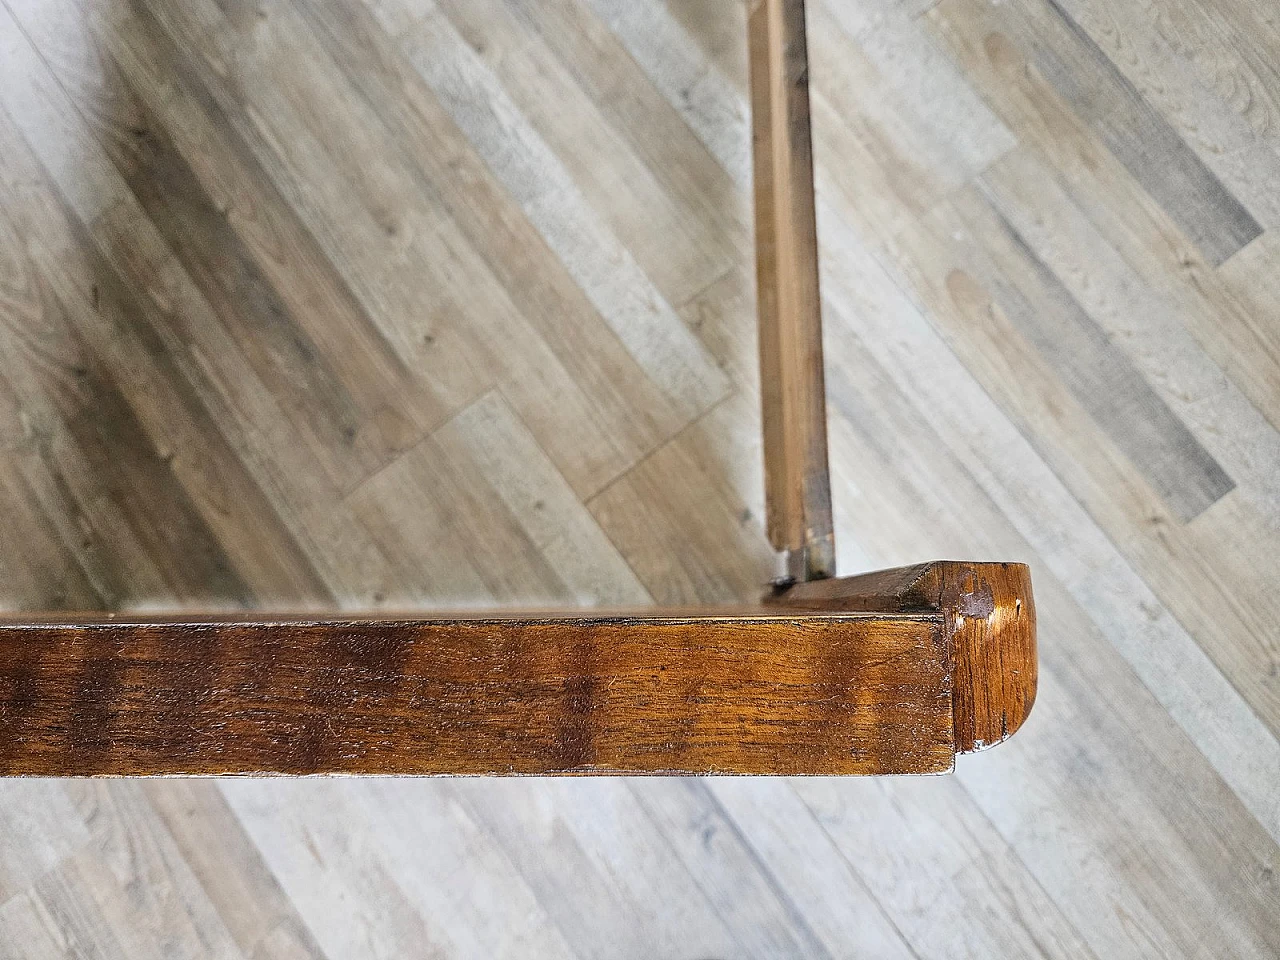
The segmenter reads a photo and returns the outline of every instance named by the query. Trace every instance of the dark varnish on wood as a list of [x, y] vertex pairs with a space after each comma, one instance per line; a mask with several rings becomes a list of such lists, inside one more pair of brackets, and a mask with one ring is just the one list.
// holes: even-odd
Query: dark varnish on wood
[[239, 623], [55, 623], [0, 626], [0, 773], [16, 775], [291, 774], [532, 774], [583, 773], [871, 774], [944, 772], [953, 765], [951, 682], [942, 618], [932, 615], [817, 615], [790, 616]]
[[1020, 728], [1034, 705], [1038, 680], [1036, 615], [1029, 568], [1025, 564], [938, 561], [835, 580], [798, 584], [772, 598], [774, 603], [807, 609], [865, 610], [942, 613], [953, 665], [956, 753], [974, 752], [1004, 741]]
[[517, 614], [468, 618], [303, 620], [70, 620], [49, 617], [0, 624], [0, 775], [318, 774], [549, 774], [652, 773], [822, 775], [946, 772], [956, 755], [999, 742], [1018, 730], [1035, 700], [1035, 610], [1024, 565], [940, 562], [856, 577], [798, 584], [759, 607], [726, 612], [565, 615]]

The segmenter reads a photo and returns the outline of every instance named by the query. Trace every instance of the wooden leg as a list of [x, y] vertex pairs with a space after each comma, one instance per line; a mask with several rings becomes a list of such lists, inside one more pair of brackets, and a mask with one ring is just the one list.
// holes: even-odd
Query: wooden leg
[[803, 0], [756, 0], [749, 18], [749, 32], [754, 145], [758, 305], [768, 529], [773, 547], [787, 557], [790, 578], [803, 581], [835, 575], [834, 541], [828, 459], [820, 300], [804, 6]]

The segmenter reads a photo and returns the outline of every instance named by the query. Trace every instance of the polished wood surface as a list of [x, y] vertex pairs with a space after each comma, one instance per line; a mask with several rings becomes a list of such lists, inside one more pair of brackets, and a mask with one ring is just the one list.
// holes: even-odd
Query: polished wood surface
[[0, 626], [0, 775], [308, 774], [873, 774], [946, 772], [953, 764], [952, 673], [941, 616], [853, 614], [759, 618], [382, 621], [301, 623], [181, 623]]
[[801, 609], [897, 611], [901, 613], [938, 612], [943, 615], [944, 637], [952, 656], [955, 739], [957, 752], [974, 752], [1005, 741], [1022, 726], [1034, 705], [1038, 680], [1037, 623], [1030, 571], [1024, 564], [941, 561], [852, 577], [797, 584], [779, 593], [772, 602]]
[[828, 456], [817, 229], [815, 203], [808, 58], [804, 0], [754, 0], [747, 18], [753, 143], [757, 299], [767, 527], [772, 545], [785, 556], [787, 574], [797, 580], [821, 579], [835, 574], [835, 552]]
[[0, 622], [0, 776], [130, 776], [248, 774], [696, 774], [865, 775], [942, 773], [952, 769], [954, 757], [1004, 740], [1020, 727], [1035, 697], [1035, 619], [1028, 571], [1022, 565], [943, 563], [803, 585], [769, 596], [763, 606], [722, 612], [599, 612], [554, 616], [515, 613], [424, 619], [173, 618], [29, 616]]
[[[909, 0], [809, 0], [807, 7], [838, 568], [851, 574], [940, 556], [1005, 558], [1032, 565], [1040, 627], [1039, 696], [1027, 724], [1001, 748], [958, 759], [954, 776], [917, 778], [88, 781], [0, 782], [0, 956], [327, 958], [981, 957], [1273, 959], [1280, 951], [1280, 768], [1275, 569], [1280, 513], [1280, 282], [1277, 27], [1263, 0]], [[763, 529], [745, 4], [715, 0], [289, 0], [5, 0], [0, 5], [0, 603], [6, 611], [346, 610], [734, 604], [756, 600], [774, 559]]]

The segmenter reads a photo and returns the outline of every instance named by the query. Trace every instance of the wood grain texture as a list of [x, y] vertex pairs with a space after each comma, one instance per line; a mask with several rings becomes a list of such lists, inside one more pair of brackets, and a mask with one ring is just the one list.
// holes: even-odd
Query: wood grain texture
[[[1081, 304], [1014, 223], [1045, 215], [1014, 205], [1024, 197], [1010, 198], [1009, 171], [1019, 166], [1020, 155], [1013, 155], [994, 165], [983, 177], [982, 190], [956, 191], [948, 203], [940, 204], [920, 224], [932, 229], [953, 263], [937, 280], [939, 296], [963, 310], [982, 310], [985, 304], [1000, 318], [989, 321], [1014, 328], [1008, 336], [1026, 341], [1046, 359], [1098, 427], [1126, 455], [1176, 517], [1185, 522], [1200, 516], [1234, 488], [1233, 480], [1128, 358], [1113, 348], [1107, 330]], [[1054, 191], [1024, 180], [1038, 208]], [[976, 241], [956, 243], [956, 234], [973, 236]]]
[[[1004, 747], [957, 760], [954, 776], [919, 778], [284, 778], [175, 781], [0, 779], [0, 956], [262, 960], [403, 958], [957, 957], [1104, 960], [1280, 957], [1280, 595], [1274, 588], [1280, 505], [1280, 179], [1276, 132], [1280, 30], [1269, 0], [1015, 0], [808, 0], [832, 486], [840, 570], [872, 570], [936, 556], [1012, 558], [1032, 564], [1041, 635], [1036, 713]], [[746, 3], [709, 0], [512, 0], [430, 4], [405, 0], [0, 0], [0, 609], [195, 611], [236, 602], [248, 609], [400, 610], [753, 602], [772, 570], [761, 474]], [[1079, 356], [1058, 330], [1038, 341], [1010, 289], [1054, 324], [1049, 274], [1093, 325], [1088, 352], [1141, 402], [1121, 409], [1084, 395]], [[652, 282], [648, 301], [620, 296], [606, 272], [623, 255]], [[679, 384], [651, 362], [674, 347], [695, 384]], [[1001, 218], [1047, 271], [1040, 283]], [[690, 351], [676, 316], [714, 361]], [[138, 117], [156, 139], [129, 144]], [[165, 516], [195, 539], [165, 537]], [[666, 301], [647, 326], [631, 318]]]
[[1065, 5], [1052, 0], [1044, 4], [1019, 3], [1014, 5], [1009, 23], [1020, 25], [1018, 37], [1026, 43], [1034, 64], [1141, 184], [1173, 218], [1211, 264], [1219, 266], [1263, 231], [1258, 222], [1166, 119], [1073, 18]]
[[835, 552], [828, 462], [824, 372], [805, 13], [804, 0], [759, 0], [750, 11], [749, 30], [752, 119], [755, 174], [757, 292], [768, 528], [775, 550], [788, 553], [789, 572], [795, 579], [810, 580], [835, 574]]
[[15, 775], [316, 774], [517, 774], [596, 773], [846, 774], [935, 773], [951, 769], [953, 754], [951, 665], [941, 616], [926, 613], [745, 617], [521, 619], [431, 621], [62, 623], [0, 625], [0, 773]]
[[1029, 568], [1024, 564], [939, 561], [894, 570], [791, 586], [770, 599], [775, 603], [801, 608], [896, 610], [902, 612], [937, 611], [943, 615], [945, 636], [953, 659], [956, 752], [973, 752], [1005, 741], [1022, 726], [1035, 702], [1038, 678], [1036, 614]]
[[1021, 727], [1036, 697], [1036, 627], [1029, 572], [1024, 565], [936, 562], [873, 574], [798, 584], [768, 596], [766, 608], [719, 613], [524, 615], [427, 620], [360, 618], [336, 620], [141, 619], [71, 620], [50, 616], [0, 622], [0, 775], [347, 774], [613, 774], [662, 773], [827, 775], [944, 772], [956, 755], [1004, 741]]

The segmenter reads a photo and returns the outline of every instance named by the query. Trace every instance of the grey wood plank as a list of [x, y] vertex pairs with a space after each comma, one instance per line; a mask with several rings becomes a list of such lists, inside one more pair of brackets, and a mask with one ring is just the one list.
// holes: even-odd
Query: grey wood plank
[[[860, 55], [874, 65], [875, 75], [901, 116], [895, 124], [916, 130], [915, 139], [929, 156], [929, 165], [952, 183], [967, 181], [1016, 144], [1007, 126], [975, 92], [966, 76], [939, 50], [925, 39], [924, 26], [912, 20], [909, 9], [896, 3], [815, 0], [813, 17], [836, 21], [828, 32], [853, 41]], [[841, 70], [841, 63], [832, 56], [826, 69], [834, 74]]]
[[851, 861], [842, 856], [829, 836], [796, 796], [792, 784], [782, 780], [746, 779], [708, 783], [703, 789], [715, 799], [714, 814], [707, 816], [705, 829], [713, 834], [726, 830], [736, 835], [759, 865], [801, 913], [803, 924], [818, 938], [829, 956], [842, 957], [874, 956], [886, 960], [903, 960], [923, 956], [907, 942], [900, 927], [878, 902], [879, 893], [862, 882]]
[[[829, 0], [814, 61], [836, 517], [844, 570], [891, 565], [940, 552], [1032, 560], [1045, 635], [1041, 703], [1019, 739], [961, 765], [953, 781], [906, 784], [719, 782], [708, 785], [506, 783], [76, 784], [77, 808], [47, 784], [0, 789], [0, 956], [255, 956], [259, 958], [887, 956], [1273, 957], [1280, 953], [1280, 831], [1274, 576], [1278, 474], [1275, 247], [1265, 234], [1214, 264], [1275, 212], [1274, 91], [1265, 65], [1280, 32], [1258, 0], [1208, 0], [1192, 8], [1061, 0], [1096, 52], [1045, 3], [932, 0]], [[406, 53], [431, 2], [4, 0], [0, 44], [0, 604], [209, 603], [217, 577], [167, 583], [160, 569], [183, 554], [129, 532], [162, 475], [148, 445], [171, 452], [179, 486], [252, 589], [277, 599], [459, 603], [517, 596], [549, 602], [608, 595], [693, 601], [755, 594], [771, 569], [761, 530], [741, 4], [707, 0], [522, 0], [442, 7], [455, 28], [448, 89], [491, 93], [549, 148], [474, 134], [485, 125], [450, 108]], [[668, 396], [626, 346], [541, 229], [511, 171], [528, 170], [544, 185], [592, 179], [574, 207], [627, 249], [676, 316], [724, 378], [710, 408]], [[114, 386], [136, 418], [118, 463], [92, 468], [65, 423], [100, 431], [75, 366]], [[409, 369], [388, 378], [332, 346], [364, 322], [338, 305], [343, 285]], [[696, 262], [664, 264], [660, 224], [687, 212], [726, 244]], [[598, 188], [645, 170], [671, 204], [647, 235], [632, 196]], [[93, 492], [111, 550], [75, 552]], [[104, 264], [127, 290], [97, 313], [91, 288]], [[1178, 139], [1134, 145], [1148, 106]], [[546, 90], [593, 111], [588, 123], [527, 97]], [[161, 139], [141, 160], [128, 123], [144, 116]], [[575, 129], [591, 134], [583, 155], [551, 168]], [[680, 304], [681, 296], [727, 254], [728, 272]], [[321, 348], [316, 370], [288, 338], [299, 329]], [[1122, 400], [1096, 397], [1098, 383], [1125, 386]], [[422, 412], [408, 427], [377, 409]], [[371, 431], [352, 447], [336, 423]]]
[[[53, 73], [119, 172], [122, 180], [225, 326], [245, 345], [241, 347], [264, 382], [271, 384], [293, 420], [313, 437], [335, 482], [349, 487], [397, 452], [387, 422], [398, 418], [403, 434], [420, 435], [423, 422], [436, 422], [445, 412], [444, 404], [416, 386], [415, 377], [375, 323], [217, 104], [154, 21], [132, 18], [109, 26], [84, 16], [81, 3], [12, 4], [26, 34], [46, 49]], [[151, 70], [125, 72], [114, 49], [130, 26], [139, 45], [150, 48]], [[174, 124], [172, 106], [180, 99], [189, 114]]]
[[34, 886], [34, 892], [68, 946], [68, 954], [117, 958], [165, 956], [180, 960], [196, 960], [201, 957], [240, 960], [243, 956], [154, 811], [141, 798], [142, 785], [134, 782], [113, 790], [100, 782], [82, 781], [65, 787], [93, 836], [90, 845], [60, 871], [44, 875]]
[[[345, 76], [386, 129], [385, 146], [399, 158], [415, 204], [430, 209], [431, 229], [442, 235], [442, 252], [421, 252], [422, 262], [441, 261], [441, 273], [423, 277], [417, 266], [417, 301], [429, 296], [443, 325], [465, 316], [474, 338], [486, 346], [505, 395], [517, 403], [539, 442], [581, 496], [597, 491], [656, 444], [684, 426], [687, 420], [609, 326], [604, 317], [470, 141], [431, 88], [365, 6], [325, 0], [310, 0], [301, 9], [333, 71]], [[434, 328], [423, 335], [436, 353], [444, 346]], [[488, 290], [494, 282], [502, 287], [502, 295]], [[416, 269], [412, 257], [404, 264], [407, 271]]]
[[570, 590], [469, 454], [446, 445], [432, 436], [355, 491], [351, 499], [357, 513], [398, 565], [419, 570], [416, 584], [407, 584], [409, 594], [391, 597], [391, 603], [421, 604], [421, 590], [431, 588], [451, 597], [453, 606], [530, 605], [568, 606], [571, 602]]
[[[933, 216], [922, 224], [932, 241], [910, 231], [901, 237], [899, 259], [950, 345], [999, 401], [1088, 511], [1273, 731], [1280, 731], [1280, 687], [1274, 667], [1280, 657], [1271, 625], [1278, 618], [1267, 560], [1276, 534], [1276, 476], [1280, 476], [1275, 415], [1280, 379], [1266, 277], [1273, 257], [1264, 234], [1215, 271], [1033, 69], [1003, 32], [999, 10], [980, 2], [946, 0], [931, 17], [938, 33], [1026, 144], [988, 171], [986, 188], [1064, 282], [1238, 486], [1190, 525], [1182, 526], [1113, 444], [1099, 437], [1075, 399], [1056, 387], [1058, 376], [991, 303], [981, 285], [947, 281], [955, 238], [965, 236], [964, 217]], [[1150, 62], [1148, 76], [1162, 76]], [[1223, 536], [1227, 530], [1256, 532]]]
[[546, 557], [569, 593], [569, 599], [575, 606], [628, 608], [648, 605], [652, 600], [635, 575], [544, 452], [512, 406], [497, 391], [479, 399], [433, 434], [433, 439], [451, 463], [466, 462], [474, 464], [477, 481], [491, 487], [537, 551]]
[[150, 783], [144, 787], [146, 802], [158, 817], [241, 953], [246, 957], [325, 960], [325, 954], [214, 783], [169, 780]]
[[[703, 203], [691, 204], [668, 188], [674, 179], [648, 161], [634, 143], [651, 135], [643, 125], [629, 131], [620, 130], [536, 30], [530, 30], [529, 21], [510, 10], [507, 0], [436, 0], [440, 9], [486, 64], [530, 124], [554, 152], [591, 208], [604, 211], [610, 228], [669, 304], [679, 306], [730, 268], [737, 254], [736, 244], [719, 226], [724, 214], [705, 216]], [[599, 156], [611, 157], [607, 166], [593, 161]], [[615, 75], [620, 94], [626, 79]]]
[[409, 955], [461, 958], [540, 956], [553, 960], [568, 960], [576, 956], [553, 920], [498, 845], [435, 780], [331, 781], [321, 793], [301, 781], [225, 783], [223, 792], [288, 894], [303, 906], [302, 914], [331, 960], [362, 957], [391, 958]]
[[[1266, 506], [1275, 503], [1276, 433], [1195, 346], [1181, 324], [1178, 310], [1128, 274], [1120, 258], [1103, 255], [1107, 245], [1082, 227], [1080, 213], [1064, 202], [1051, 178], [1037, 165], [1013, 164], [1022, 172], [999, 180], [1019, 224], [1108, 327], [1115, 347], [1142, 364], [1146, 375], [1241, 482], [1235, 491], [1191, 524], [1181, 525], [1130, 458], [1105, 434], [1036, 347], [995, 303], [992, 293], [963, 268], [963, 249], [997, 242], [1003, 231], [984, 197], [965, 192], [901, 240], [913, 254], [902, 263], [914, 292], [922, 298], [938, 331], [1092, 517], [1271, 729], [1277, 731], [1277, 690], [1271, 667], [1277, 655], [1269, 625], [1278, 616], [1266, 564], [1254, 550], [1273, 539]], [[1225, 542], [1222, 529], [1256, 529], [1256, 534]], [[1185, 386], [1175, 394], [1168, 389], [1173, 382]]]
[[[928, 17], [934, 35], [960, 63], [1007, 123], [1018, 132], [1022, 153], [1035, 154], [1058, 184], [1148, 288], [1158, 290], [1177, 305], [1169, 307], [1208, 356], [1275, 425], [1273, 411], [1280, 407], [1280, 370], [1263, 311], [1243, 309], [1213, 265], [1206, 261], [1170, 218], [1040, 74], [1030, 66], [1022, 49], [1011, 37], [1004, 6], [993, 6], [982, 0], [945, 0]], [[1212, 137], [1209, 156], [1235, 158], [1264, 180], [1280, 183], [1280, 176], [1264, 174], [1265, 164], [1252, 163], [1233, 138]], [[1145, 75], [1154, 79], [1166, 77], [1170, 70], [1147, 64]], [[1227, 263], [1256, 246], [1256, 240]]]
[[[87, 529], [74, 539], [80, 555], [111, 550], [126, 542], [151, 560], [155, 574], [149, 589], [218, 598], [215, 604], [252, 605], [254, 593], [170, 465], [184, 451], [163, 449], [155, 440], [104, 360], [73, 331], [74, 317], [90, 310], [108, 324], [126, 325], [145, 312], [122, 278], [101, 258], [83, 232], [50, 191], [27, 208], [20, 227], [29, 236], [39, 230], [37, 215], [49, 227], [60, 219], [69, 239], [58, 265], [61, 276], [46, 265], [29, 264], [26, 269], [44, 274], [49, 285], [43, 303], [61, 325], [76, 360], [67, 368], [52, 367], [44, 373], [61, 385], [46, 389], [61, 400], [55, 407], [59, 430], [39, 454], [53, 480], [85, 521]], [[113, 576], [111, 560], [99, 557], [95, 589], [111, 604], [145, 602], [147, 589]], [[169, 384], [197, 422], [209, 428], [209, 417], [187, 383], [169, 364]], [[6, 215], [22, 210], [20, 196], [0, 185]], [[9, 348], [20, 354], [21, 338], [9, 339]]]
[[[1280, 231], [1270, 230], [1221, 267], [1219, 275], [1224, 285], [1252, 322], [1257, 332], [1255, 355], [1271, 369], [1280, 373], [1280, 325], [1274, 322], [1275, 303], [1280, 299], [1280, 277], [1273, 268], [1280, 254]], [[1254, 403], [1273, 425], [1280, 428], [1280, 400], [1269, 402], [1270, 398], [1260, 398]]]
[[725, 395], [727, 385], [721, 372], [605, 222], [593, 212], [565, 169], [493, 75], [439, 10], [432, 10], [400, 38], [402, 48], [524, 210], [635, 359], [685, 415], [692, 418]]
[[0, 905], [0, 956], [6, 960], [62, 960], [70, 955], [68, 942], [56, 927], [56, 923], [38, 898], [23, 892]]
[[[840, 415], [833, 423], [834, 475], [845, 477], [846, 496], [860, 521], [851, 530], [865, 551], [865, 569], [921, 553], [1025, 555], [1042, 574], [1036, 602], [1042, 621], [1042, 692], [1024, 738], [1009, 744], [1005, 759], [995, 750], [959, 767], [957, 776], [997, 831], [1098, 956], [1146, 956], [1151, 943], [1162, 943], [1166, 956], [1193, 955], [1226, 926], [1236, 948], [1264, 958], [1276, 949], [1271, 907], [1275, 884], [1253, 882], [1274, 872], [1268, 865], [1280, 849], [1133, 671], [1102, 631], [1066, 591], [1010, 524], [1005, 501], [991, 497], [967, 471], [977, 462], [967, 453], [947, 454], [933, 410], [919, 408], [842, 328], [847, 318], [829, 311], [829, 324], [848, 372], [850, 421]], [[935, 862], [914, 860], [914, 887], [936, 883], [949, 889], [949, 872], [934, 877]], [[839, 803], [857, 808], [859, 784], [847, 784]], [[1033, 394], [1041, 390], [1033, 364], [1022, 388]], [[1096, 429], [1069, 424], [1086, 437]], [[855, 867], [867, 861], [852, 855]]]
[[[672, 104], [665, 100], [655, 81], [647, 75], [616, 34], [578, 0], [504, 0], [509, 8], [550, 47], [620, 136], [625, 137], [665, 188], [700, 220], [715, 228], [741, 253], [751, 254], [751, 209], [730, 178]], [[724, 34], [727, 51], [735, 63], [727, 72], [746, 81], [746, 15], [733, 4], [675, 4], [673, 14], [689, 13], [704, 23], [715, 23]]]
[[[820, 204], [820, 225], [830, 251], [840, 257], [844, 269], [825, 273], [828, 296], [841, 295], [857, 306], [866, 332], [861, 341], [924, 413], [939, 418], [939, 436], [971, 458], [979, 483], [998, 500], [1009, 519], [1043, 558], [1048, 570], [1064, 582], [1161, 701], [1274, 838], [1280, 839], [1280, 799], [1268, 786], [1280, 778], [1280, 745], [1182, 625], [1171, 615], [1030, 445], [946, 346], [928, 320], [842, 221]], [[985, 426], [977, 427], [973, 418], [981, 412]]]
[[1098, 424], [1128, 456], [1180, 520], [1189, 522], [1235, 488], [1235, 484], [1133, 365], [1003, 214], [995, 211], [972, 225], [958, 258], [993, 295], [994, 304], [1034, 344]]
[[[330, 595], [252, 474], [246, 470], [226, 437], [226, 416], [212, 416], [211, 407], [223, 411], [198, 356], [201, 337], [181, 328], [192, 305], [171, 287], [165, 290], [165, 255], [147, 244], [149, 221], [132, 224], [124, 250], [109, 228], [128, 195], [114, 171], [75, 117], [75, 113], [6, 11], [0, 36], [10, 48], [1, 62], [11, 72], [2, 86], [7, 107], [0, 118], [0, 134], [6, 139], [4, 188], [12, 188], [4, 213], [26, 224], [27, 256], [37, 261], [44, 286], [60, 291], [60, 303], [73, 325], [57, 335], [72, 345], [81, 344], [110, 368], [111, 379], [143, 423], [156, 448], [168, 454], [168, 468], [197, 501], [203, 521], [218, 530], [221, 543], [237, 539], [237, 563], [264, 596], [279, 592], [326, 598]], [[84, 177], [96, 184], [104, 196], [118, 198], [104, 210], [101, 196], [83, 197], [79, 188]], [[225, 533], [250, 518], [258, 539], [229, 538]], [[64, 166], [70, 157], [84, 169], [84, 176]], [[151, 561], [136, 561], [133, 569], [142, 575]], [[40, 149], [38, 158], [22, 145], [25, 140]], [[90, 367], [77, 361], [67, 363], [68, 370]], [[151, 592], [162, 597], [166, 589], [157, 585]], [[80, 535], [71, 535], [67, 543], [80, 543]], [[225, 509], [237, 503], [239, 514]]]
[[[1189, 46], [1179, 34], [1208, 4], [1186, 5], [1177, 13], [1151, 0], [1122, 5], [1097, 3], [1092, 0], [1062, 0], [1062, 6], [1160, 113], [1264, 228], [1280, 223], [1280, 195], [1275, 190], [1280, 164], [1270, 113], [1280, 89], [1273, 63], [1260, 66], [1257, 54], [1249, 57], [1249, 43], [1233, 42], [1230, 32], [1216, 31]], [[1234, 27], [1260, 39], [1275, 34], [1246, 4], [1238, 6]], [[1212, 61], [1211, 75], [1202, 60]]]
[[582, 960], [622, 960], [661, 956], [735, 956], [743, 949], [740, 933], [715, 911], [681, 861], [670, 839], [652, 822], [622, 781], [570, 786], [550, 781], [528, 784], [461, 781], [451, 791], [501, 847]]
[[2, 608], [7, 612], [38, 609], [98, 609], [105, 605], [105, 599], [95, 586], [88, 573], [62, 538], [56, 518], [51, 518], [34, 484], [24, 474], [30, 467], [30, 455], [8, 453], [0, 470], [0, 496], [7, 508], [0, 512], [0, 541], [24, 545], [20, 555], [0, 556], [0, 576], [7, 586]]
[[18, 896], [45, 873], [56, 869], [60, 863], [83, 849], [90, 841], [90, 833], [76, 808], [59, 783], [46, 781], [15, 781], [0, 786], [0, 904]]
[[376, 812], [356, 799], [350, 782], [315, 783], [300, 792], [284, 781], [247, 781], [240, 784], [223, 783], [216, 786], [263, 863], [329, 960], [392, 960], [409, 956], [438, 960], [453, 956], [446, 940], [422, 912], [409, 893], [393, 878], [372, 836], [367, 817]]
[[[451, 413], [493, 385], [494, 352], [459, 318], [467, 312], [452, 305], [494, 296], [493, 284], [467, 244], [449, 243], [447, 220], [440, 222], [428, 196], [410, 186], [404, 164], [372, 112], [338, 71], [331, 69], [312, 34], [292, 5], [281, 6], [271, 17], [259, 18], [242, 5], [223, 12], [217, 5], [198, 1], [178, 7], [163, 3], [136, 6], [137, 19], [168, 36], [179, 62], [190, 65], [194, 74], [293, 208], [399, 355]], [[234, 70], [219, 70], [204, 56], [192, 52], [219, 49]], [[424, 317], [424, 283], [430, 277], [433, 307]], [[495, 313], [512, 309], [499, 299], [488, 308]]]
[[704, 783], [693, 780], [657, 779], [630, 783], [630, 789], [675, 854], [688, 871], [714, 909], [734, 935], [745, 955], [754, 957], [801, 956], [830, 960], [834, 955], [814, 931], [801, 905], [787, 892]]
[[1178, 225], [1213, 265], [1220, 264], [1262, 232], [1260, 224], [1191, 148], [1168, 121], [1114, 64], [1057, 0], [1046, 0], [1048, 14], [1028, 18], [1021, 2], [1010, 7], [1007, 23], [1035, 66]]
[[[1148, 282], [1126, 262], [1070, 200], [1035, 158], [1019, 153], [1005, 158], [983, 178], [986, 194], [1069, 290], [1112, 342], [1237, 484], [1238, 496], [1252, 500], [1265, 515], [1280, 498], [1280, 437], [1262, 410], [1256, 409], [1230, 381], [1224, 382], [1219, 364], [1186, 329], [1186, 308], [1159, 283]], [[1255, 349], [1266, 351], [1266, 334], [1257, 338]]]
[[746, 106], [746, 72], [733, 78], [709, 63], [706, 53], [670, 11], [655, 3], [638, 4], [620, 0], [580, 0], [610, 29], [664, 97], [671, 104], [740, 190], [751, 182], [752, 170], [750, 122]]

